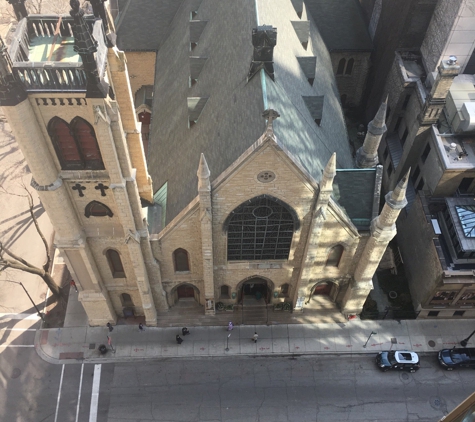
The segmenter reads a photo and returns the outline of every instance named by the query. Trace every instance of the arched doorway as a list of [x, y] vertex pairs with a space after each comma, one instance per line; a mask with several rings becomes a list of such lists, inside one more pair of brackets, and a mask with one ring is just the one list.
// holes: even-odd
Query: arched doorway
[[338, 284], [334, 282], [329, 280], [318, 282], [310, 288], [310, 295], [306, 303], [307, 307], [317, 309], [335, 309], [336, 305], [335, 301], [337, 297], [339, 288]]
[[253, 304], [257, 302], [264, 304], [269, 303], [270, 298], [273, 290], [273, 283], [269, 280], [262, 277], [253, 276], [242, 281], [238, 286], [239, 297], [238, 298], [239, 302], [245, 304]]
[[178, 305], [181, 307], [190, 307], [199, 306], [200, 302], [200, 292], [198, 288], [191, 284], [187, 283], [182, 283], [174, 288], [171, 292], [172, 301], [175, 306]]

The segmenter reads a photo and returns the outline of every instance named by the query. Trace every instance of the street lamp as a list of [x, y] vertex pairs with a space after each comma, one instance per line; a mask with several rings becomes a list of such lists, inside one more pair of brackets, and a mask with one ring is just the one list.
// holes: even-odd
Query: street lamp
[[229, 339], [231, 335], [231, 334], [230, 332], [227, 336], [227, 341], [225, 351], [229, 351], [229, 346], [228, 348], [229, 340]]
[[475, 334], [475, 329], [468, 337], [460, 342], [460, 344], [464, 347], [466, 347], [468, 343], [468, 342], [473, 335]]
[[363, 348], [366, 348], [367, 344], [369, 341], [372, 335], [376, 335], [377, 333], [373, 331], [372, 331], [369, 336], [366, 342], [363, 346]]
[[26, 289], [22, 283], [23, 282], [19, 282], [11, 280], [3, 280], [5, 281], [21, 285], [21, 286], [27, 295], [31, 302], [35, 308], [37, 312], [38, 317], [40, 317], [43, 322], [46, 323], [46, 322], [44, 319], [43, 315], [39, 310]]

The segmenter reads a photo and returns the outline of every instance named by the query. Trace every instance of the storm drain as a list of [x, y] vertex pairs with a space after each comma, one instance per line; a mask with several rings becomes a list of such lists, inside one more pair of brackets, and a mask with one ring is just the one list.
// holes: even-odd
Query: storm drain
[[96, 344], [94, 343], [90, 343], [89, 345], [89, 349], [91, 350], [95, 350], [96, 346]]
[[429, 346], [431, 347], [435, 347], [436, 345], [436, 343], [432, 340], [431, 339], [428, 343]]

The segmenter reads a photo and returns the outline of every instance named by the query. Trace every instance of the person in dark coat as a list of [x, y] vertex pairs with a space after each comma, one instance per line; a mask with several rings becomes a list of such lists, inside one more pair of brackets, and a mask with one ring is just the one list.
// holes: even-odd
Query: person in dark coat
[[176, 340], [177, 344], [181, 344], [183, 341], [183, 340], [177, 333], [176, 338]]
[[190, 334], [190, 332], [187, 327], [183, 327], [182, 330], [182, 335], [184, 336], [188, 334]]

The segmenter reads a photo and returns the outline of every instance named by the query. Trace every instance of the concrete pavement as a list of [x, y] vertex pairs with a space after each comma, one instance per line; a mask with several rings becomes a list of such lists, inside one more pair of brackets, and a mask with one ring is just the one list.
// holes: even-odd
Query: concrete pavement
[[[407, 320], [399, 322], [394, 320], [366, 321], [354, 320], [343, 323], [315, 324], [249, 325], [237, 326], [229, 333], [224, 326], [211, 327], [207, 326], [194, 327], [188, 326], [191, 334], [183, 337], [184, 342], [180, 345], [176, 344], [175, 338], [176, 334], [181, 334], [181, 327], [162, 328], [154, 327], [145, 327], [145, 331], [141, 332], [136, 325], [117, 325], [111, 334], [106, 327], [88, 327], [85, 313], [77, 299], [77, 295], [72, 289], [70, 296], [64, 328], [44, 329], [38, 330], [35, 341], [35, 348], [41, 357], [51, 363], [102, 362], [122, 362], [148, 359], [237, 355], [244, 356], [259, 356], [337, 354], [375, 354], [379, 351], [392, 349], [397, 350], [410, 349], [421, 353], [432, 352], [456, 346], [474, 330], [475, 326], [473, 320]], [[104, 343], [110, 350], [103, 356], [97, 348]], [[255, 331], [259, 334], [258, 342], [254, 343], [251, 338]], [[107, 343], [107, 335], [110, 335], [115, 353]], [[475, 335], [467, 345], [475, 348]], [[370, 337], [365, 348], [364, 345], [372, 332], [376, 332]]]

